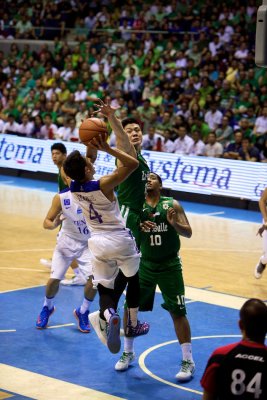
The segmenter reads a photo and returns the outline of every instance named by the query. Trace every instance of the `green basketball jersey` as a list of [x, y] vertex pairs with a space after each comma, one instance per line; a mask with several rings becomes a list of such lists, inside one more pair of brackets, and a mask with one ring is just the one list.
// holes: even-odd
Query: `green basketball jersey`
[[142, 256], [142, 259], [158, 262], [162, 260], [166, 260], [172, 257], [176, 257], [178, 252], [180, 249], [180, 240], [179, 236], [167, 219], [167, 212], [168, 208], [173, 207], [173, 198], [161, 196], [157, 206], [154, 208], [146, 203], [144, 203], [141, 217], [142, 221], [150, 220], [156, 223], [156, 227], [152, 230], [148, 232], [141, 232], [141, 244], [140, 248]]
[[62, 179], [60, 172], [60, 171], [59, 169], [58, 178], [58, 190], [59, 192], [67, 188], [69, 186], [65, 184]]
[[139, 162], [139, 166], [124, 182], [119, 185], [117, 191], [117, 195], [120, 207], [124, 205], [135, 211], [140, 212], [142, 208], [145, 198], [145, 186], [147, 181], [147, 177], [150, 171], [148, 166], [145, 160], [142, 155], [138, 152], [137, 157]]

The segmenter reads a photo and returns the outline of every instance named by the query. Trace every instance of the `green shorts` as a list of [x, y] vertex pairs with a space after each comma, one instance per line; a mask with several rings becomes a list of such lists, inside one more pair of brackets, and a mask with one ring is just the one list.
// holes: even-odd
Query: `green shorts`
[[126, 222], [126, 227], [131, 230], [132, 234], [134, 237], [136, 241], [137, 247], [140, 248], [140, 216], [137, 212], [130, 209], [126, 206], [122, 206], [121, 209], [121, 213]]
[[158, 285], [161, 291], [164, 302], [161, 306], [168, 311], [176, 315], [181, 316], [186, 315], [186, 310], [184, 298], [184, 292], [185, 294], [181, 262], [178, 256], [162, 263], [157, 263], [145, 260], [141, 258], [139, 270], [140, 292], [140, 300], [139, 311], [152, 311], [154, 302], [156, 287]]

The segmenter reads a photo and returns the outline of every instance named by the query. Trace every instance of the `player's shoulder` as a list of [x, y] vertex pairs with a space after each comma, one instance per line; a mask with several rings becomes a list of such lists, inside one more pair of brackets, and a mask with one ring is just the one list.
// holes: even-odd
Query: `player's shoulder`
[[60, 196], [61, 194], [70, 193], [70, 188], [68, 187], [65, 188], [59, 191]]

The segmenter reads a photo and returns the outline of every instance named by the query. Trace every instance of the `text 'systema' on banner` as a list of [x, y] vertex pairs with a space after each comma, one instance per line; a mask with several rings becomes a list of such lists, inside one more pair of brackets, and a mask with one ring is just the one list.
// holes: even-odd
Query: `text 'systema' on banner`
[[[187, 192], [211, 195], [218, 195], [253, 200], [258, 200], [262, 191], [267, 185], [267, 163], [261, 163], [231, 160], [222, 159], [207, 157], [191, 157], [167, 153], [147, 151], [143, 151], [142, 154], [146, 159], [151, 170], [161, 176], [163, 181], [164, 186], [173, 190]], [[0, 167], [19, 169], [23, 170], [40, 172], [57, 173], [57, 168], [53, 163], [51, 159], [51, 145], [55, 142], [48, 140], [39, 140], [8, 135], [0, 134]], [[96, 162], [96, 179], [103, 175], [111, 172], [115, 167], [114, 158], [105, 153], [99, 152]], [[67, 148], [68, 153], [76, 149], [85, 154], [85, 146], [79, 143], [71, 142], [63, 142]]]

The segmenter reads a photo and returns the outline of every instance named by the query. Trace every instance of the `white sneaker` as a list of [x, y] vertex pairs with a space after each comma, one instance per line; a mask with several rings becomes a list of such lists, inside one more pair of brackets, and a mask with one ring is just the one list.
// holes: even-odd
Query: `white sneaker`
[[264, 270], [265, 270], [266, 265], [262, 264], [262, 263], [260, 260], [259, 262], [256, 266], [254, 271], [254, 275], [256, 279], [260, 279]]
[[107, 333], [108, 325], [106, 321], [101, 319], [100, 317], [100, 313], [99, 311], [95, 311], [95, 312], [89, 314], [89, 320], [91, 325], [94, 329], [98, 337], [103, 344], [107, 346]]
[[195, 371], [195, 364], [193, 361], [187, 360], [182, 360], [181, 367], [180, 371], [176, 374], [175, 378], [182, 382], [190, 381], [193, 376]]
[[47, 259], [41, 258], [39, 262], [40, 262], [40, 264], [46, 267], [51, 269], [52, 264], [52, 260], [51, 259]]
[[60, 282], [62, 285], [69, 286], [77, 285], [78, 286], [83, 286], [87, 283], [87, 279], [86, 278], [83, 274], [79, 273], [79, 274], [74, 276], [70, 279], [65, 279]]
[[126, 352], [124, 351], [121, 356], [119, 360], [115, 365], [115, 370], [120, 371], [122, 371], [127, 370], [131, 362], [132, 363], [134, 361], [135, 357], [135, 353], [131, 352]]

